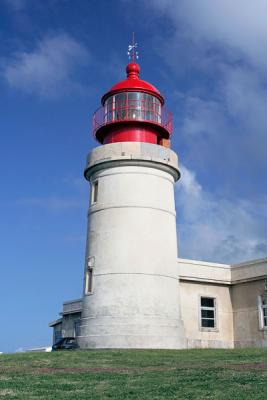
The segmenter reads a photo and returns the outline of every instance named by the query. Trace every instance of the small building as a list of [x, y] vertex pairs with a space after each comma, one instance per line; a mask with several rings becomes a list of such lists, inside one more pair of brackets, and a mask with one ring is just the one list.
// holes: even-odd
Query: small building
[[53, 328], [53, 344], [60, 340], [61, 338], [68, 337], [77, 337], [79, 334], [80, 321], [81, 317], [82, 305], [82, 299], [77, 299], [75, 300], [67, 301], [63, 303], [63, 309], [61, 313], [60, 311], [61, 318], [51, 322], [49, 325], [49, 327]]
[[[233, 265], [213, 263], [186, 259], [178, 259], [177, 270], [180, 283], [180, 297], [181, 313], [188, 348], [223, 348], [246, 347], [267, 347], [267, 258]], [[53, 344], [62, 337], [75, 337], [79, 335], [82, 306], [82, 299], [63, 302], [61, 318], [48, 324], [53, 328]]]

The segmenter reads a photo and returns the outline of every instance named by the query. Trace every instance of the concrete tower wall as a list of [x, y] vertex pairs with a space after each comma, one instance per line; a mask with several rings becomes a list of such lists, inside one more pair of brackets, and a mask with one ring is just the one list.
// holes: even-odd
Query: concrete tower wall
[[[177, 156], [169, 149], [160, 149], [162, 155], [158, 154], [160, 146], [148, 144], [114, 143], [93, 150], [89, 158], [89, 173], [92, 184], [98, 182], [97, 201], [89, 206], [88, 238], [85, 271], [85, 282], [81, 329], [79, 343], [82, 348], [180, 348], [185, 346], [184, 332], [180, 316], [179, 284], [177, 266], [177, 249], [174, 195], [174, 182], [177, 175]], [[86, 294], [88, 283], [88, 263], [91, 270], [92, 285], [90, 287], [91, 294]], [[108, 150], [109, 160], [104, 156]]]

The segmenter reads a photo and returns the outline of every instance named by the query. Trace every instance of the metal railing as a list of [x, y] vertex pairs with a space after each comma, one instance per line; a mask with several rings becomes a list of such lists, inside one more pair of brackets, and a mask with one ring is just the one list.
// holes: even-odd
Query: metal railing
[[94, 137], [98, 129], [106, 125], [111, 124], [115, 122], [134, 121], [142, 121], [151, 122], [160, 126], [161, 126], [168, 131], [171, 136], [172, 132], [172, 113], [157, 103], [144, 101], [140, 100], [130, 100], [126, 102], [113, 102], [113, 104], [106, 104], [98, 108], [93, 115], [93, 132]]

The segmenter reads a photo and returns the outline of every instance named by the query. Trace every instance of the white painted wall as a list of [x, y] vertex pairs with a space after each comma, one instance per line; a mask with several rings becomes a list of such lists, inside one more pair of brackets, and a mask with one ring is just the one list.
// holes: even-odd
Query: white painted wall
[[[98, 200], [89, 209], [88, 237], [86, 260], [94, 256], [93, 279], [93, 294], [84, 295], [80, 338], [79, 343], [82, 348], [178, 348], [185, 347], [185, 339], [183, 326], [180, 315], [179, 285], [177, 263], [177, 246], [173, 172], [169, 171], [166, 159], [160, 159], [161, 163], [150, 162], [141, 152], [131, 159], [132, 166], [120, 160], [119, 165], [115, 166], [117, 143], [103, 146], [97, 149], [99, 159], [101, 160], [101, 148], [105, 154], [108, 146], [112, 146], [115, 151], [110, 150], [112, 165], [110, 169], [106, 161], [96, 162], [98, 170], [92, 170], [91, 183], [98, 179]], [[151, 157], [160, 145], [146, 145], [146, 154], [151, 148]], [[168, 149], [164, 149], [164, 156], [170, 152], [173, 161], [175, 153]], [[124, 147], [124, 156], [127, 160], [127, 152]]]
[[[207, 282], [187, 281], [181, 280], [180, 287], [182, 317], [184, 324], [189, 348], [231, 348], [234, 346], [233, 337], [233, 317], [232, 300], [229, 285], [208, 283]], [[215, 312], [216, 328], [202, 328], [201, 324], [200, 297], [210, 297], [215, 299]]]

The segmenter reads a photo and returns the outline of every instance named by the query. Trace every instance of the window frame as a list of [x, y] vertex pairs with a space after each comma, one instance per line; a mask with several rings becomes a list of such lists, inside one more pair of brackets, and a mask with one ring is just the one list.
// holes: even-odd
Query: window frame
[[94, 292], [94, 274], [95, 258], [96, 257], [92, 256], [87, 259], [87, 262], [85, 274], [85, 282], [84, 289], [85, 295], [92, 295]]
[[91, 183], [91, 189], [90, 204], [92, 205], [96, 204], [98, 200], [99, 190], [99, 182], [100, 181], [96, 180]]
[[[210, 331], [214, 332], [218, 332], [219, 330], [218, 325], [218, 321], [217, 314], [218, 316], [217, 308], [218, 300], [217, 302], [217, 297], [206, 295], [199, 295], [199, 313], [198, 311], [199, 319], [199, 330], [208, 332]], [[214, 302], [214, 306], [212, 307], [201, 306], [201, 299], [212, 299]], [[214, 311], [214, 318], [202, 318], [202, 310], [210, 310]], [[209, 319], [214, 320], [214, 327], [208, 327], [202, 326], [202, 319]]]
[[[54, 326], [53, 333], [53, 344], [57, 343], [58, 341], [62, 339], [62, 326], [61, 327], [60, 329], [55, 329], [55, 328]], [[60, 324], [62, 325], [62, 323]]]
[[85, 294], [88, 295], [92, 295], [93, 293], [94, 274], [94, 268], [89, 266], [88, 266], [86, 270], [85, 285]]
[[[265, 331], [267, 330], [267, 311], [265, 316], [264, 314], [264, 310], [267, 310], [267, 297], [267, 293], [259, 296], [258, 297], [258, 304], [259, 322], [259, 329]], [[263, 299], [265, 299], [266, 303], [266, 304], [263, 304]]]
[[78, 319], [74, 320], [74, 335], [73, 335], [75, 338], [79, 336], [80, 336], [80, 335], [81, 319]]

